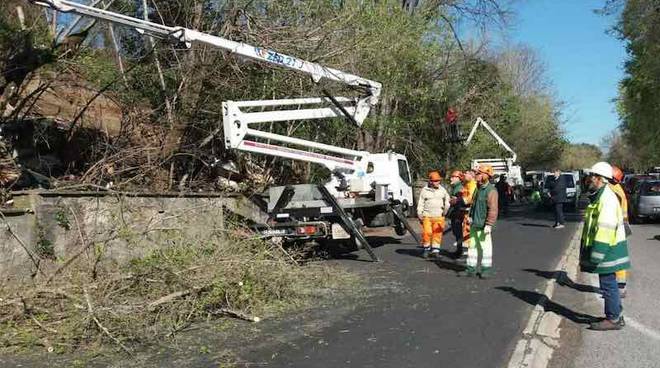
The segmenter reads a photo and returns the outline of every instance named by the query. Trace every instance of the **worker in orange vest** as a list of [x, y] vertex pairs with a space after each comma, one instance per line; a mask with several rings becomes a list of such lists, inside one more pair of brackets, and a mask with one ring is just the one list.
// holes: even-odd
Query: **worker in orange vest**
[[[628, 203], [626, 194], [621, 184], [624, 177], [623, 171], [619, 167], [612, 165], [613, 177], [609, 186], [618, 197], [623, 212], [625, 233], [627, 238], [632, 232], [629, 224], [628, 213]], [[616, 272], [616, 276], [621, 298], [625, 298], [626, 294], [627, 278], [627, 270], [621, 270]]]
[[430, 254], [435, 256], [439, 254], [443, 234], [445, 225], [445, 218], [450, 206], [450, 198], [448, 193], [445, 188], [441, 185], [441, 176], [437, 171], [429, 172], [429, 184], [421, 190], [419, 197], [417, 209], [418, 217], [422, 226], [422, 238], [423, 256], [427, 258]]
[[[462, 194], [459, 198], [460, 203], [464, 206], [463, 235], [463, 245], [469, 248], [470, 242], [470, 226], [467, 220], [472, 203], [474, 194], [477, 188], [476, 175], [475, 171], [471, 169], [464, 171], [463, 189]], [[462, 248], [460, 254], [462, 256]]]

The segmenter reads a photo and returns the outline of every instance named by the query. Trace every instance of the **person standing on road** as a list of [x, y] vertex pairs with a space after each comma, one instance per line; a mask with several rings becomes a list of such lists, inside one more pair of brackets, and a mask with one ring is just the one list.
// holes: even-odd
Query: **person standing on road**
[[[463, 221], [463, 245], [467, 247], [470, 243], [470, 225], [468, 221], [469, 213], [472, 203], [473, 198], [477, 188], [476, 175], [475, 171], [471, 169], [464, 171], [463, 190], [462, 195], [458, 199], [459, 204], [463, 207], [464, 218]], [[462, 257], [463, 250], [461, 247], [460, 254]]]
[[598, 162], [590, 169], [588, 179], [590, 191], [590, 203], [585, 212], [580, 252], [580, 268], [582, 272], [595, 273], [599, 275], [600, 287], [603, 293], [605, 318], [601, 321], [592, 323], [590, 328], [594, 330], [617, 330], [622, 328], [625, 324], [622, 314], [621, 300], [616, 277], [616, 271], [630, 269], [630, 262], [625, 231], [622, 208], [617, 197], [608, 184], [608, 180], [612, 180], [612, 168], [607, 162]]
[[[632, 233], [629, 223], [628, 216], [628, 203], [626, 194], [621, 184], [624, 177], [623, 171], [619, 167], [612, 165], [613, 175], [610, 187], [616, 195], [622, 208], [625, 232], [627, 239]], [[625, 298], [626, 294], [627, 278], [627, 270], [621, 270], [616, 272], [616, 276], [621, 298]]]
[[423, 256], [428, 258], [429, 252], [434, 255], [438, 255], [441, 244], [445, 223], [445, 218], [450, 206], [450, 200], [449, 195], [445, 188], [441, 185], [441, 176], [436, 170], [429, 174], [429, 181], [428, 186], [423, 188], [420, 193], [418, 202], [417, 211], [418, 217], [422, 226], [422, 236]]
[[503, 214], [508, 214], [509, 199], [512, 193], [512, 189], [507, 180], [506, 175], [501, 175], [496, 185], [496, 187], [498, 194], [499, 207]]
[[491, 277], [492, 273], [492, 228], [497, 220], [498, 210], [498, 195], [496, 190], [490, 182], [493, 175], [493, 168], [489, 165], [480, 165], [477, 171], [477, 176], [478, 188], [474, 195], [469, 219], [470, 223], [470, 235], [471, 243], [468, 249], [467, 268], [459, 275], [471, 277], [477, 275], [483, 279]]
[[461, 199], [463, 191], [463, 186], [462, 181], [464, 177], [463, 173], [459, 171], [452, 171], [450, 178], [450, 216], [452, 234], [455, 236], [455, 252], [454, 254], [456, 258], [460, 258], [463, 253], [463, 228], [465, 216], [465, 205]]
[[555, 222], [553, 228], [557, 229], [561, 229], [565, 227], [565, 223], [563, 209], [564, 203], [567, 202], [566, 183], [559, 169], [555, 168], [553, 171], [553, 176], [549, 178], [549, 186], [551, 201], [554, 208]]

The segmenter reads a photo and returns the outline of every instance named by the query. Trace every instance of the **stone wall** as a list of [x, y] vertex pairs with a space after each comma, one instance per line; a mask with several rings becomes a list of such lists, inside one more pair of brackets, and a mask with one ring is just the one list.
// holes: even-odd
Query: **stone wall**
[[226, 223], [234, 220], [235, 213], [259, 223], [265, 221], [265, 215], [249, 200], [240, 196], [223, 197], [219, 196], [163, 197], [114, 194], [100, 196], [68, 195], [57, 195], [51, 192], [25, 193], [14, 196], [14, 209], [5, 212], [0, 229], [0, 284], [29, 282], [39, 269], [40, 277], [47, 277], [69, 260], [76, 256], [76, 262], [88, 262], [90, 266], [121, 265], [136, 257], [141, 257], [153, 249], [181, 239], [188, 241], [206, 241], [213, 235], [226, 231]]

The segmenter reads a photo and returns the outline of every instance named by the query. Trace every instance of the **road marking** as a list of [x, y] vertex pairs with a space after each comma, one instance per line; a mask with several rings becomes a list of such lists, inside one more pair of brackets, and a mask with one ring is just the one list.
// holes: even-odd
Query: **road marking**
[[[552, 312], [545, 312], [543, 304], [553, 296], [557, 282], [554, 277], [547, 281], [543, 293], [544, 297], [532, 310], [522, 337], [518, 342], [510, 358], [507, 368], [547, 368], [555, 348], [558, 346], [560, 336], [559, 327], [560, 318], [553, 318]], [[583, 224], [580, 222], [569, 244], [555, 268], [565, 272], [569, 278], [574, 279], [577, 274], [580, 242]]]
[[653, 339], [660, 341], [660, 332], [651, 328], [650, 328], [635, 320], [631, 318], [627, 317], [625, 317], [626, 325], [631, 327], [645, 335]]

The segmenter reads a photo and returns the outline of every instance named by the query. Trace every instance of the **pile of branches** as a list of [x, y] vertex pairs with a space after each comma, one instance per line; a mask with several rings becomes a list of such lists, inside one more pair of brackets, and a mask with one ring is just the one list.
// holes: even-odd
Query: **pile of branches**
[[[171, 338], [197, 322], [222, 317], [238, 318], [253, 322], [304, 305], [312, 295], [318, 296], [318, 292], [350, 284], [350, 277], [334, 270], [319, 262], [301, 262], [295, 253], [276, 244], [256, 238], [247, 230], [237, 225], [216, 228], [211, 236], [202, 238], [187, 235], [176, 227], [165, 227], [162, 221], [154, 221], [146, 228], [128, 225], [114, 227], [93, 238], [81, 229], [80, 216], [70, 208], [69, 216], [59, 215], [59, 222], [80, 238], [75, 249], [61, 261], [33, 251], [34, 247], [24, 244], [37, 267], [30, 283], [18, 285], [3, 285], [0, 289], [0, 347], [16, 350], [39, 348], [52, 352], [70, 352], [93, 346], [113, 346], [131, 355], [136, 346]], [[128, 243], [128, 248], [139, 249], [146, 237], [159, 240], [157, 248], [122, 265], [107, 256], [119, 240]], [[193, 209], [185, 209], [170, 218], [184, 215]]]

